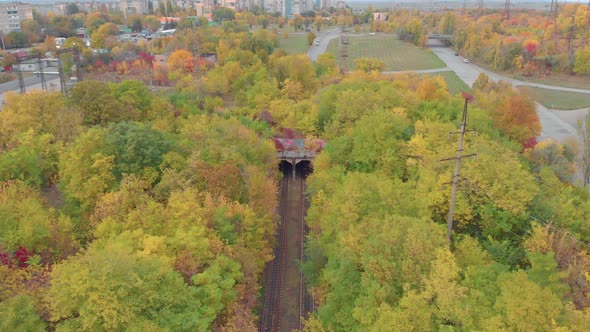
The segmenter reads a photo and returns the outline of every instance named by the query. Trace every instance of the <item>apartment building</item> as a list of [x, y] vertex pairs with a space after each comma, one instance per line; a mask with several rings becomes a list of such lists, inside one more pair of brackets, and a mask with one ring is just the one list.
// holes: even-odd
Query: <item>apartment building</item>
[[222, 8], [223, 7], [228, 8], [234, 10], [238, 10], [238, 1], [236, 0], [219, 0], [218, 2]]
[[294, 15], [303, 13], [307, 11], [313, 10], [316, 3], [316, 0], [284, 0], [280, 2], [282, 2], [281, 11], [283, 15], [288, 18], [292, 17]]
[[126, 18], [129, 15], [138, 14], [143, 15], [148, 14], [148, 2], [145, 0], [120, 0], [119, 4], [119, 8]]
[[33, 19], [32, 10], [32, 5], [18, 2], [13, 2], [15, 3], [0, 4], [0, 31], [6, 34], [15, 31], [20, 31], [20, 22], [26, 19]]

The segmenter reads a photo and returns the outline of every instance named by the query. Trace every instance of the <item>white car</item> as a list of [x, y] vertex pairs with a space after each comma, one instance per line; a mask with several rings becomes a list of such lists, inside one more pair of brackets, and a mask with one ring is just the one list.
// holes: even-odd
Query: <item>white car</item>
[[370, 32], [369, 35], [375, 35], [375, 32]]
[[319, 46], [320, 45], [320, 41], [318, 40], [317, 39], [314, 43], [315, 46]]
[[464, 63], [468, 63], [471, 62], [467, 59], [464, 59], [463, 61]]

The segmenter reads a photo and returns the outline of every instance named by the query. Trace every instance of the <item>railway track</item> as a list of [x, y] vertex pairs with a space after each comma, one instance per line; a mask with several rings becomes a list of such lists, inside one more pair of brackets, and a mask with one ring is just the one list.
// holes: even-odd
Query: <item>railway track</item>
[[306, 206], [304, 194], [305, 184], [304, 176], [298, 173], [295, 178], [286, 175], [281, 181], [280, 186], [279, 212], [281, 217], [277, 230], [277, 245], [274, 252], [274, 258], [267, 266], [264, 273], [265, 281], [265, 296], [260, 318], [259, 331], [266, 332], [301, 330], [303, 326], [301, 318], [307, 317], [308, 312], [313, 311], [313, 300], [306, 290], [304, 274], [298, 266], [297, 261], [304, 261], [305, 257], [303, 244], [307, 228], [304, 221]]
[[259, 331], [264, 332], [279, 331], [280, 323], [281, 286], [284, 273], [284, 257], [286, 254], [286, 229], [285, 224], [287, 211], [288, 177], [284, 177], [281, 182], [280, 187], [279, 212], [280, 216], [280, 221], [277, 227], [277, 245], [274, 251], [274, 258], [267, 266], [265, 272], [266, 287], [262, 313], [259, 327]]

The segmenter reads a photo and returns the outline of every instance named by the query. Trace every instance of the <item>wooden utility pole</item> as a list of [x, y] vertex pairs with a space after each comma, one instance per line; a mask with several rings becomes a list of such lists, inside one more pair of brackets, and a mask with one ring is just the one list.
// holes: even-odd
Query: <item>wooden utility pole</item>
[[475, 156], [477, 154], [463, 155], [463, 150], [465, 133], [473, 130], [467, 130], [467, 117], [468, 103], [473, 97], [465, 93], [463, 93], [465, 100], [463, 113], [461, 127], [459, 132], [453, 132], [449, 134], [460, 134], [459, 142], [457, 152], [457, 156], [449, 158], [443, 159], [441, 161], [455, 160], [456, 161], [454, 173], [452, 181], [452, 189], [450, 206], [447, 223], [447, 231], [446, 235], [448, 240], [451, 241], [451, 234], [453, 222], [455, 202], [456, 200], [457, 186], [459, 181], [459, 177], [461, 161], [464, 158]]

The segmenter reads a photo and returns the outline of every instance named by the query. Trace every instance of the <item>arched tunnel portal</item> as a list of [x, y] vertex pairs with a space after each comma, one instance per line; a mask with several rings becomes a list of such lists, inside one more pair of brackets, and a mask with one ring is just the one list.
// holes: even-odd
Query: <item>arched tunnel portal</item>
[[313, 165], [311, 160], [304, 159], [300, 159], [286, 160], [284, 159], [279, 161], [279, 170], [286, 176], [301, 177], [305, 178], [313, 172]]

